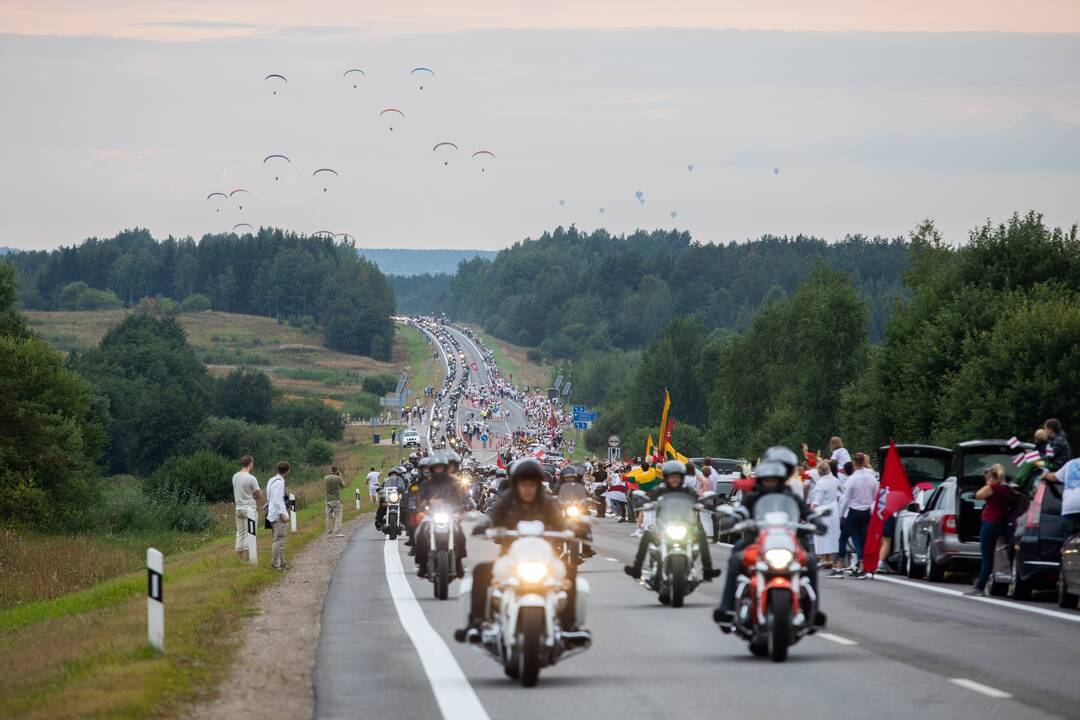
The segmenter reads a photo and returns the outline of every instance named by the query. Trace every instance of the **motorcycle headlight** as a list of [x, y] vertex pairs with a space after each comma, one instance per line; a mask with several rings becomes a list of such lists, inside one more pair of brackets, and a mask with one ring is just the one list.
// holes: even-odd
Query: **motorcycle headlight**
[[437, 512], [433, 514], [433, 521], [437, 524], [447, 524], [449, 521], [449, 514], [444, 512]]
[[519, 562], [516, 568], [517, 573], [520, 578], [527, 583], [539, 583], [548, 573], [548, 567], [546, 563], [540, 562]]
[[666, 535], [671, 539], [677, 541], [683, 540], [687, 534], [687, 527], [683, 525], [668, 525], [665, 530]]
[[575, 505], [571, 505], [566, 508], [566, 515], [569, 517], [573, 517], [575, 518], [581, 516], [581, 511], [579, 507]]
[[790, 565], [794, 558], [793, 554], [790, 550], [782, 548], [775, 548], [767, 550], [764, 554], [765, 560], [769, 567], [775, 570], [780, 570], [785, 569]]
[[399, 499], [399, 495], [396, 489], [388, 492], [387, 496], [387, 500], [392, 503], [397, 503]]

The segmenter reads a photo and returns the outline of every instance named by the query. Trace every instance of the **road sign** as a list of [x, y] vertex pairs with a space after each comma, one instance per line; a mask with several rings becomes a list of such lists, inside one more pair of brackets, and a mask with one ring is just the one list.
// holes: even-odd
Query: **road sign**
[[164, 616], [163, 593], [163, 554], [155, 548], [147, 548], [147, 557], [148, 588], [147, 592], [148, 638], [149, 644], [159, 651], [164, 651]]
[[562, 385], [563, 381], [563, 375], [559, 374], [556, 378], [554, 384], [555, 389], [560, 389]]
[[587, 429], [591, 428], [591, 421], [583, 421], [573, 420], [573, 427], [576, 429]]
[[611, 435], [608, 440], [608, 448], [616, 448], [620, 447], [620, 438], [616, 435]]
[[598, 417], [598, 412], [594, 411], [588, 411], [579, 413], [575, 412], [573, 415], [573, 420], [586, 421], [595, 421]]
[[563, 387], [563, 393], [564, 397], [568, 397], [571, 393], [571, 383], [567, 382]]
[[585, 406], [574, 405], [572, 407], [572, 411], [575, 415], [580, 414], [586, 412]]

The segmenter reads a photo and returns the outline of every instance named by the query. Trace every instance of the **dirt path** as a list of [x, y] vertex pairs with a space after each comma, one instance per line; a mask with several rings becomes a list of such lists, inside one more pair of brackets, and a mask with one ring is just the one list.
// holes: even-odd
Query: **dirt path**
[[242, 640], [230, 673], [220, 685], [215, 699], [194, 706], [185, 715], [192, 720], [232, 720], [249, 716], [254, 710], [260, 717], [300, 719], [313, 717], [314, 703], [312, 676], [321, 625], [321, 615], [325, 596], [338, 558], [354, 532], [372, 519], [369, 513], [344, 524], [345, 538], [318, 538], [310, 542], [299, 555], [290, 557], [286, 547], [286, 555], [289, 567], [281, 580], [261, 593], [255, 603], [260, 613], [245, 622], [240, 631]]

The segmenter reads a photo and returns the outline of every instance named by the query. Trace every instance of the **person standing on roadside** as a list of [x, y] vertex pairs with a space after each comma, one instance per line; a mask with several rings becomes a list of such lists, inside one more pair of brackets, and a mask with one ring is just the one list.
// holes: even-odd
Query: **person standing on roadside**
[[1044, 476], [1044, 481], [1060, 483], [1063, 485], [1061, 496], [1061, 517], [1065, 536], [1067, 537], [1080, 531], [1080, 457], [1069, 461], [1057, 470]]
[[232, 480], [234, 494], [236, 529], [235, 551], [242, 562], [248, 562], [249, 558], [247, 547], [247, 510], [252, 509], [257, 510], [257, 504], [261, 497], [261, 492], [257, 480], [252, 473], [254, 461], [252, 456], [246, 455], [240, 458], [241, 469], [233, 475]]
[[985, 501], [981, 514], [980, 540], [981, 562], [980, 574], [973, 588], [964, 594], [972, 596], [985, 596], [985, 588], [993, 569], [995, 548], [997, 540], [1004, 535], [1008, 526], [1008, 515], [1012, 493], [1005, 483], [1005, 473], [1002, 464], [995, 464], [984, 470], [984, 485], [975, 494], [976, 499]]
[[1055, 418], [1049, 418], [1044, 424], [1044, 428], [1047, 432], [1049, 436], [1048, 445], [1048, 450], [1052, 460], [1056, 466], [1061, 467], [1072, 458], [1070, 446], [1065, 432], [1060, 421]]
[[380, 474], [373, 465], [367, 476], [367, 482], [369, 490], [369, 502], [374, 503], [377, 501], [380, 484]]
[[267, 488], [267, 519], [272, 525], [273, 542], [272, 547], [272, 565], [275, 569], [284, 570], [286, 566], [284, 555], [284, 550], [289, 530], [289, 512], [287, 508], [285, 490], [285, 478], [289, 475], [290, 467], [289, 462], [282, 461], [277, 464], [277, 474], [268, 481]]
[[835, 436], [830, 439], [829, 446], [831, 454], [830, 460], [835, 461], [840, 468], [838, 478], [843, 485], [844, 477], [840, 477], [840, 475], [846, 476], [845, 466], [852, 461], [849, 451], [844, 447], [842, 439], [838, 436]]
[[877, 477], [869, 467], [867, 456], [859, 451], [854, 458], [854, 471], [845, 482], [840, 505], [841, 516], [846, 516], [848, 534], [854, 543], [857, 555], [857, 565], [853, 574], [854, 578], [865, 576], [863, 566], [866, 536], [869, 525], [871, 509], [875, 503], [878, 487]]
[[345, 481], [341, 476], [337, 466], [331, 466], [330, 473], [324, 478], [325, 490], [326, 520], [326, 537], [345, 537], [341, 531], [342, 513], [341, 491], [345, 485]]

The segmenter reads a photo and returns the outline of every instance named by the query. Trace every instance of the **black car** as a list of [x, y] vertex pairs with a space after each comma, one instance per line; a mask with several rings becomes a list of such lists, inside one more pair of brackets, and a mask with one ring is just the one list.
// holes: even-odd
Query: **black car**
[[989, 592], [993, 595], [1005, 595], [1018, 600], [1029, 599], [1033, 590], [1054, 588], [1057, 584], [1065, 539], [1065, 530], [1061, 515], [1062, 485], [1040, 479], [1029, 484], [1027, 494], [1030, 500], [1027, 510], [1018, 518], [1011, 538], [1000, 540], [995, 551], [995, 561]]

